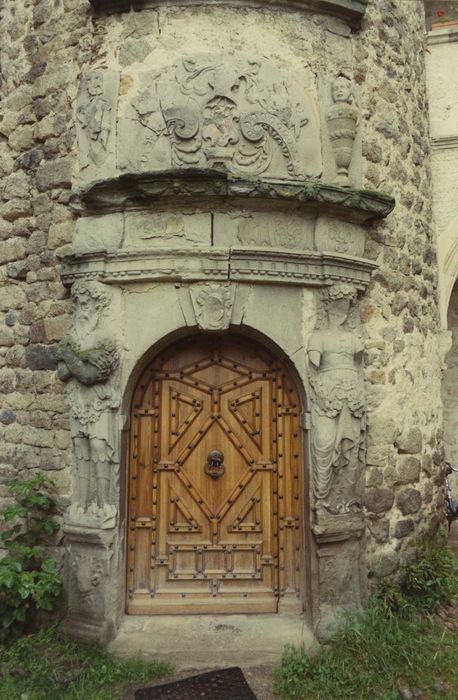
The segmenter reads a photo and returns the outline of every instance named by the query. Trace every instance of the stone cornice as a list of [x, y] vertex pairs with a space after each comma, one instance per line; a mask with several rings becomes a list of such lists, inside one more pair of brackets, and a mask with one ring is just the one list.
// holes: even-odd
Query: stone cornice
[[98, 214], [120, 211], [130, 207], [143, 207], [154, 202], [180, 198], [186, 202], [218, 199], [247, 200], [274, 200], [285, 203], [298, 203], [316, 210], [330, 213], [356, 223], [364, 223], [386, 217], [394, 208], [395, 200], [390, 196], [373, 191], [348, 189], [320, 182], [316, 180], [296, 181], [272, 181], [237, 178], [218, 171], [205, 170], [193, 171], [189, 170], [167, 171], [137, 175], [122, 175], [113, 179], [95, 183], [88, 187], [74, 192], [71, 199], [71, 204], [76, 211], [85, 214]]
[[278, 9], [309, 12], [334, 16], [346, 22], [354, 28], [359, 28], [369, 0], [88, 0], [97, 13], [110, 12], [126, 12], [132, 9], [137, 11], [142, 9], [153, 8], [163, 5], [184, 7], [191, 5], [215, 5], [222, 4], [227, 6], [240, 7], [273, 8]]
[[313, 251], [303, 251], [245, 246], [239, 246], [230, 250], [221, 248], [170, 248], [88, 253], [66, 257], [61, 272], [62, 282], [68, 286], [81, 279], [101, 281], [105, 283], [172, 282], [223, 281], [304, 286], [323, 286], [338, 282], [351, 283], [363, 290], [369, 283], [372, 271], [378, 266], [372, 261], [343, 254]]

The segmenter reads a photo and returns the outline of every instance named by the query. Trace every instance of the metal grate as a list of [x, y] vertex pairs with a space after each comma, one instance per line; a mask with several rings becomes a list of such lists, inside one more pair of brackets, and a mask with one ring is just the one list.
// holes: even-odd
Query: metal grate
[[135, 700], [256, 700], [256, 697], [248, 685], [240, 668], [234, 667], [201, 674], [182, 680], [147, 687], [139, 689], [135, 692]]

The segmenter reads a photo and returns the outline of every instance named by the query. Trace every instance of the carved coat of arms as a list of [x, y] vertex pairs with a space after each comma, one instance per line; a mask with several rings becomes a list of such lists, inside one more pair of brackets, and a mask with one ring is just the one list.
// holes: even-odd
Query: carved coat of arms
[[159, 169], [168, 167], [215, 168], [241, 176], [263, 176], [297, 180], [321, 174], [320, 141], [315, 107], [307, 92], [266, 62], [242, 56], [197, 54], [183, 58], [181, 62], [162, 73], [155, 84], [132, 98], [129, 120], [141, 125], [145, 147], [138, 154], [138, 166]]

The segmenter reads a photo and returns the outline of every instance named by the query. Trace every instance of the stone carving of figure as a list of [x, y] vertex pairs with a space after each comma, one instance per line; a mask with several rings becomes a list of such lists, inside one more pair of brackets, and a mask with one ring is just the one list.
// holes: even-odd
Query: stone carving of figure
[[[87, 140], [86, 144], [87, 156], [95, 165], [99, 166], [103, 164], [107, 157], [108, 140], [111, 128], [111, 105], [104, 95], [104, 72], [99, 70], [89, 72], [84, 78], [76, 116], [81, 128], [85, 134]], [[83, 162], [81, 166], [85, 167], [89, 163]]]
[[313, 487], [317, 510], [323, 508], [334, 514], [357, 512], [361, 509], [360, 498], [360, 482], [364, 457], [365, 435], [365, 397], [362, 370], [363, 343], [357, 333], [349, 327], [349, 317], [356, 295], [355, 288], [346, 284], [337, 284], [330, 287], [326, 294], [325, 305], [326, 316], [323, 327], [314, 331], [308, 344], [309, 372], [312, 417], [311, 448], [313, 467]]
[[67, 385], [67, 392], [70, 408], [70, 425], [76, 470], [75, 479], [75, 491], [71, 514], [80, 515], [89, 512], [107, 522], [115, 516], [115, 509], [110, 503], [111, 474], [116, 458], [113, 410], [119, 406], [120, 400], [119, 391], [112, 377], [119, 364], [119, 355], [116, 345], [101, 329], [101, 319], [111, 297], [102, 283], [81, 281], [74, 285], [72, 295], [76, 304], [72, 329], [62, 340], [59, 349], [58, 375]]
[[331, 86], [332, 105], [329, 109], [327, 115], [328, 130], [334, 154], [337, 170], [336, 184], [343, 187], [350, 187], [352, 183], [349, 178], [349, 169], [352, 161], [353, 149], [359, 118], [359, 113], [355, 105], [351, 82], [346, 76], [341, 74], [336, 77]]

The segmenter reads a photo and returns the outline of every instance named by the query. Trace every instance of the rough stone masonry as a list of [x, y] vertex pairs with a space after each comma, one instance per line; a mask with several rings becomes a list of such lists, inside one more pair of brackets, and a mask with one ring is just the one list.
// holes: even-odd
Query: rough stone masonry
[[[364, 376], [367, 401], [367, 445], [363, 501], [367, 526], [366, 573], [377, 576], [391, 576], [412, 558], [418, 538], [442, 517], [443, 495], [441, 379], [436, 252], [432, 224], [430, 158], [424, 60], [424, 20], [421, 2], [386, 0], [369, 2], [359, 30], [341, 18], [317, 12], [285, 11], [246, 4], [216, 3], [203, 9], [181, 3], [155, 3], [143, 11], [94, 12], [88, 0], [3, 0], [1, 5], [0, 240], [0, 508], [8, 501], [4, 481], [43, 469], [56, 481], [62, 517], [70, 502], [72, 457], [68, 408], [64, 396], [64, 386], [56, 374], [58, 344], [70, 328], [72, 308], [69, 286], [64, 286], [59, 275], [63, 258], [79, 250], [73, 244], [77, 214], [70, 204], [72, 192], [97, 178], [97, 172], [81, 175], [77, 137], [81, 125], [76, 105], [83, 75], [98, 68], [119, 74], [120, 132], [129, 137], [131, 100], [157, 76], [156, 66], [179, 61], [181, 53], [248, 53], [275, 63], [278, 69], [298, 74], [312, 93], [323, 95], [323, 84], [342, 72], [352, 80], [359, 100], [358, 136], [361, 152], [355, 186], [363, 190], [375, 190], [394, 197], [397, 205], [388, 217], [362, 224], [366, 241], [358, 257], [377, 263], [360, 303], [364, 356]], [[141, 214], [126, 214], [124, 237], [139, 235]], [[180, 225], [169, 219], [167, 237], [181, 241]], [[190, 218], [210, 212], [210, 205], [187, 209]], [[124, 173], [149, 167], [130, 164], [124, 156]], [[63, 533], [56, 540], [56, 554], [63, 554]], [[147, 103], [138, 108], [146, 121], [149, 115]], [[252, 244], [249, 234], [244, 240], [239, 228], [239, 243]], [[120, 173], [102, 172], [102, 181]], [[279, 221], [289, 210], [278, 210]], [[228, 230], [222, 227], [222, 246]]]

